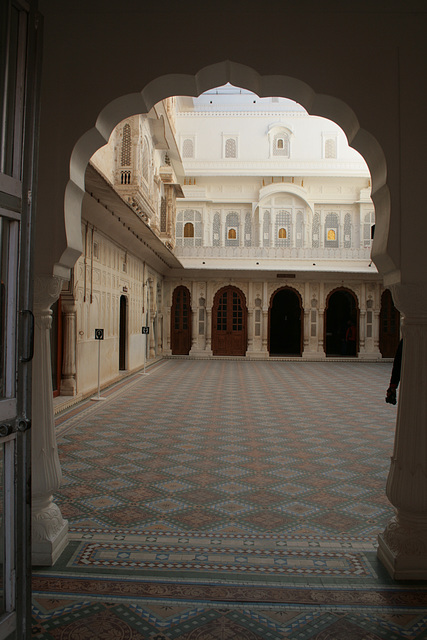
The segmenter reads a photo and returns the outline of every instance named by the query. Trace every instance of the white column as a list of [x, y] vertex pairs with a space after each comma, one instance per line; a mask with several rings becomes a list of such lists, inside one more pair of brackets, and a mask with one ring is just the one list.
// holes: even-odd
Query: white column
[[318, 354], [322, 356], [322, 357], [326, 357], [325, 350], [325, 342], [324, 338], [325, 330], [325, 300], [324, 283], [325, 282], [321, 281], [319, 287], [320, 288], [319, 295], [319, 307], [317, 325], [318, 347]]
[[149, 313], [150, 318], [150, 322], [149, 345], [149, 359], [151, 359], [155, 358], [156, 354], [155, 345], [155, 338], [154, 331], [156, 315], [154, 311], [153, 313]]
[[191, 343], [190, 354], [193, 352], [198, 350], [198, 343], [197, 345], [198, 339], [198, 307], [194, 307], [191, 311], [192, 317], [191, 334], [192, 332], [191, 339]]
[[162, 355], [163, 351], [163, 314], [159, 312], [158, 316], [157, 329], [157, 351], [158, 355]]
[[35, 278], [34, 303], [35, 327], [34, 357], [32, 373], [32, 561], [34, 565], [52, 566], [68, 543], [68, 523], [63, 519], [59, 508], [53, 501], [53, 493], [59, 489], [62, 477], [57, 448], [54, 421], [51, 367], [50, 333], [52, 321], [51, 305], [59, 298], [62, 282], [60, 278], [47, 276]]
[[76, 396], [76, 313], [77, 313], [74, 299], [62, 299], [63, 325], [63, 347], [62, 374], [60, 386], [60, 393], [64, 396]]
[[253, 352], [254, 325], [254, 311], [253, 307], [249, 308], [248, 309], [248, 340], [247, 353]]
[[395, 514], [379, 537], [378, 557], [394, 579], [427, 579], [427, 396], [426, 392], [427, 370], [427, 303], [425, 283], [393, 285], [390, 287], [396, 307], [404, 314], [402, 329], [403, 337], [403, 352], [401, 378], [394, 449], [386, 489], [387, 496], [395, 509]]
[[212, 307], [206, 307], [206, 326], [205, 330], [206, 336], [206, 350], [207, 354], [212, 355], [211, 336], [212, 338]]
[[166, 351], [164, 348], [164, 355], [171, 355], [171, 308], [172, 307], [168, 306], [166, 311], [165, 318], [165, 325], [164, 330], [165, 328], [166, 342]]

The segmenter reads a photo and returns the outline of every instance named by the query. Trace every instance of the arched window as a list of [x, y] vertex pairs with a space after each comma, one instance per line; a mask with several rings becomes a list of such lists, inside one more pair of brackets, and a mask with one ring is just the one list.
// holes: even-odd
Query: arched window
[[225, 242], [226, 246], [236, 246], [238, 242], [239, 222], [239, 216], [237, 212], [229, 212], [226, 217], [225, 230], [226, 234], [225, 238]]
[[297, 211], [296, 220], [295, 247], [299, 248], [303, 247], [304, 243], [304, 212], [301, 210]]
[[352, 244], [352, 222], [351, 215], [350, 213], [346, 213], [344, 219], [344, 248], [351, 248]]
[[176, 237], [176, 247], [193, 247], [202, 246], [202, 219], [200, 211], [189, 209], [182, 211], [178, 211], [176, 217], [176, 225], [175, 229]]
[[369, 211], [371, 212], [366, 213], [364, 217], [363, 232], [363, 246], [366, 248], [371, 247], [372, 243], [372, 227], [375, 223], [375, 215], [374, 211]]
[[319, 248], [320, 246], [320, 227], [321, 221], [320, 216], [320, 212], [316, 211], [313, 217], [312, 234], [312, 247], [315, 248]]
[[273, 143], [273, 155], [278, 156], [289, 157], [290, 153], [290, 144], [289, 135], [283, 132], [278, 133], [274, 136]]
[[280, 210], [276, 212], [275, 230], [276, 228], [276, 246], [281, 247], [287, 247], [291, 246], [292, 228], [292, 215], [290, 210]]
[[263, 216], [263, 241], [262, 243], [264, 247], [269, 247], [270, 245], [270, 210], [265, 210]]
[[130, 126], [127, 122], [123, 127], [122, 136], [121, 159], [121, 166], [127, 167], [131, 165], [131, 130]]
[[338, 234], [339, 218], [337, 213], [328, 213], [325, 218], [325, 247], [334, 248], [338, 248], [339, 244]]
[[244, 245], [247, 246], [251, 246], [252, 242], [252, 220], [251, 215], [250, 213], [246, 213], [245, 220], [245, 226], [244, 231], [245, 235], [244, 240]]
[[184, 238], [193, 238], [194, 236], [194, 227], [192, 223], [191, 222], [187, 222], [184, 226]]
[[182, 152], [183, 158], [194, 158], [194, 141], [190, 138], [186, 138], [183, 142]]
[[237, 156], [237, 147], [236, 140], [233, 138], [228, 138], [225, 143], [225, 157], [228, 158], [236, 158]]
[[337, 157], [337, 149], [336, 140], [333, 138], [327, 138], [325, 142], [325, 158], [334, 159]]

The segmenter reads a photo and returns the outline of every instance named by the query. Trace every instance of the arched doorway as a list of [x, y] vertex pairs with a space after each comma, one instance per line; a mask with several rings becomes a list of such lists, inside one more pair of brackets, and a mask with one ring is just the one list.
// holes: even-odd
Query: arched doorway
[[119, 370], [126, 370], [126, 365], [127, 335], [127, 301], [126, 296], [122, 295], [120, 298], [120, 305], [119, 328]]
[[325, 311], [325, 322], [324, 345], [326, 356], [356, 356], [359, 349], [359, 343], [358, 326], [359, 312], [357, 300], [355, 294], [348, 289], [341, 288], [331, 292], [327, 299]]
[[171, 349], [173, 355], [188, 355], [191, 345], [191, 316], [190, 293], [186, 286], [179, 286], [174, 289], [171, 313]]
[[219, 290], [215, 296], [212, 313], [212, 347], [213, 355], [227, 356], [245, 356], [247, 348], [247, 311], [245, 297], [242, 291], [233, 286], [228, 286]]
[[395, 355], [400, 338], [400, 314], [394, 305], [390, 290], [386, 289], [383, 293], [381, 297], [380, 324], [379, 331], [379, 348], [383, 357], [391, 358]]
[[271, 356], [292, 355], [301, 356], [302, 352], [302, 338], [303, 334], [302, 325], [302, 305], [300, 296], [296, 290], [286, 287], [276, 291], [271, 298], [269, 313], [269, 352]]

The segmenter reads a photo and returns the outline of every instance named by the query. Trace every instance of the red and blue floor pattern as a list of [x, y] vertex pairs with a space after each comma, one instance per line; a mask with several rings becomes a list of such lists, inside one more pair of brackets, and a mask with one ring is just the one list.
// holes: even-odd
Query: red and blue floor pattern
[[311, 639], [322, 640], [427, 639], [427, 583], [393, 583], [376, 560], [376, 539], [393, 513], [384, 491], [393, 443], [396, 409], [383, 401], [392, 366], [386, 363], [217, 360], [195, 361], [171, 358], [151, 367], [147, 376], [136, 375], [103, 393], [108, 399], [99, 403], [85, 402], [61, 414], [56, 422], [64, 483], [55, 498], [70, 526], [70, 544], [54, 567], [33, 572], [33, 638], [69, 640], [112, 639], [193, 640]]

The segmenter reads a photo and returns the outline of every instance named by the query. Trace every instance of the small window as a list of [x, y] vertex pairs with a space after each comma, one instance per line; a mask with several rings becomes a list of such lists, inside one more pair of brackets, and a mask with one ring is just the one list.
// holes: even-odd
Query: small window
[[182, 151], [183, 155], [183, 158], [194, 158], [194, 141], [190, 138], [188, 138], [183, 141], [183, 147]]
[[281, 239], [286, 239], [287, 237], [287, 233], [285, 228], [280, 228], [278, 233], [278, 237]]
[[336, 140], [332, 138], [330, 138], [325, 141], [325, 158], [328, 159], [336, 159], [337, 155], [337, 149]]
[[327, 240], [330, 241], [335, 241], [336, 239], [336, 231], [333, 229], [328, 229], [327, 232]]
[[194, 226], [192, 223], [188, 222], [184, 224], [184, 237], [187, 238], [193, 238], [194, 236]]
[[230, 228], [228, 232], [228, 239], [235, 240], [233, 239], [237, 239], [237, 232], [235, 228]]
[[225, 157], [228, 158], [236, 158], [237, 156], [237, 149], [236, 140], [232, 138], [228, 138], [225, 143]]
[[280, 156], [289, 157], [290, 153], [290, 142], [289, 135], [282, 132], [275, 135], [273, 141], [272, 151], [274, 156]]

